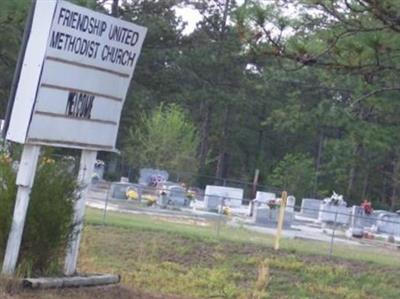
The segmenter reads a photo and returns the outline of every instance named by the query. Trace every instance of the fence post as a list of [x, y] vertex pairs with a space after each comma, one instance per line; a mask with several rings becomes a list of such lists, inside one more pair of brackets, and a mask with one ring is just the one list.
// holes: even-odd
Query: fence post
[[224, 211], [225, 202], [225, 198], [222, 198], [221, 203], [221, 209], [219, 212], [218, 210], [219, 214], [219, 215], [217, 223], [217, 236], [219, 239], [220, 235], [220, 230], [222, 222], [223, 215]]
[[108, 191], [107, 192], [105, 203], [103, 217], [103, 225], [105, 225], [106, 219], [107, 210], [108, 206], [109, 199], [111, 195], [112, 189], [111, 191], [112, 187], [110, 184], [110, 187]]
[[282, 229], [283, 225], [284, 217], [286, 206], [287, 196], [287, 192], [283, 190], [282, 194], [280, 206], [278, 222], [274, 248], [275, 250], [279, 250], [281, 234], [282, 234]]
[[329, 256], [331, 257], [333, 254], [333, 246], [335, 234], [337, 223], [337, 218], [338, 212], [336, 209], [335, 215], [334, 224], [332, 232], [330, 244], [329, 251]]

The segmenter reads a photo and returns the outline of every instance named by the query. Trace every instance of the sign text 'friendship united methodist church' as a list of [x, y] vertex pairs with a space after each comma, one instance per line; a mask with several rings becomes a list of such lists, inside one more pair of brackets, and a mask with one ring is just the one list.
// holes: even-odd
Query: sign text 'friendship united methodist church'
[[63, 1], [37, 1], [28, 42], [21, 71], [6, 139], [16, 142], [98, 150], [114, 150], [118, 130], [121, 111], [146, 33], [146, 28]]

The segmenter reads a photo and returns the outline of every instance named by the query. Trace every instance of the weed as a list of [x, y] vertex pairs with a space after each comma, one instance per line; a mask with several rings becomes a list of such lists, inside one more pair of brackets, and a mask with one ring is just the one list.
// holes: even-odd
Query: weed
[[[252, 233], [251, 238], [256, 241], [248, 242], [249, 234], [241, 231], [236, 235], [230, 235], [230, 229], [225, 227], [220, 231], [226, 233], [217, 238], [211, 228], [162, 221], [158, 218], [146, 216], [130, 216], [120, 213], [109, 213], [110, 226], [87, 226], [83, 237], [83, 261], [80, 265], [80, 270], [90, 272], [109, 272], [121, 274], [125, 285], [165, 295], [173, 295], [192, 298], [224, 298], [235, 299], [302, 298], [356, 299], [361, 298], [375, 299], [379, 298], [392, 299], [400, 298], [400, 289], [397, 281], [400, 273], [400, 267], [391, 267], [385, 266], [386, 261], [377, 257], [376, 263], [337, 258], [331, 258], [313, 254], [315, 247], [308, 251], [303, 248], [302, 242], [294, 255], [292, 250], [273, 251], [269, 242], [262, 240], [260, 235]], [[94, 224], [97, 211], [89, 210], [89, 222]]]
[[258, 273], [257, 280], [255, 284], [255, 289], [253, 293], [252, 298], [256, 299], [260, 299], [266, 296], [266, 290], [270, 281], [269, 260], [265, 260], [260, 263], [260, 264], [258, 268]]

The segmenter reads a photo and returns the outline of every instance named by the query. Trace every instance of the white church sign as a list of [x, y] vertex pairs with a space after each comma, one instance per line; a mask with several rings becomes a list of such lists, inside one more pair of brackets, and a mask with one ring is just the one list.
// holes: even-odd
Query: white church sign
[[5, 127], [7, 140], [24, 144], [16, 181], [18, 188], [12, 223], [2, 268], [2, 274], [14, 274], [21, 242], [24, 225], [41, 145], [75, 148], [82, 149], [78, 181], [80, 188], [79, 197], [75, 203], [73, 236], [67, 249], [64, 272], [68, 275], [75, 274], [85, 207], [85, 194], [90, 183], [98, 150], [114, 151], [121, 112], [146, 33], [146, 28], [60, 0], [32, 0], [32, 4], [26, 25], [22, 48], [13, 82]]
[[63, 1], [37, 1], [30, 34], [21, 71], [6, 138], [13, 142], [110, 151], [114, 150], [118, 130], [121, 111], [146, 33], [146, 28]]

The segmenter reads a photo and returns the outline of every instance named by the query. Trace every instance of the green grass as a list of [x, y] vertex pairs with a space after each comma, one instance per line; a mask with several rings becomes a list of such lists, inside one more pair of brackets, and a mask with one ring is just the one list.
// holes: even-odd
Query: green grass
[[286, 239], [282, 240], [282, 250], [278, 252], [272, 250], [273, 237], [248, 231], [244, 229], [235, 229], [223, 226], [218, 237], [215, 223], [205, 226], [172, 222], [164, 218], [117, 213], [108, 213], [107, 225], [102, 226], [102, 211], [88, 209], [87, 219], [82, 246], [79, 270], [85, 272], [109, 272], [121, 274], [124, 285], [155, 293], [177, 295], [183, 298], [353, 298], [400, 298], [400, 269], [398, 255], [394, 252], [390, 262], [389, 251], [384, 254], [358, 248], [351, 254], [341, 245], [335, 246], [335, 257], [331, 258], [323, 255], [327, 252], [326, 245], [320, 243]]
[[[217, 241], [222, 240], [227, 241], [259, 244], [273, 247], [274, 241], [274, 236], [255, 232], [240, 227], [235, 228], [224, 225], [220, 226], [218, 234], [217, 231], [218, 221], [210, 221], [208, 226], [203, 226], [178, 223], [173, 222], [173, 220], [169, 221], [164, 217], [146, 216], [122, 213], [107, 212], [106, 225], [135, 229], [155, 231], [170, 232], [187, 237], [199, 237], [211, 241]], [[336, 242], [333, 248], [333, 252], [334, 256], [357, 261], [370, 262], [392, 267], [400, 267], [400, 251], [397, 252], [391, 249], [354, 246]], [[306, 240], [282, 238], [280, 247], [288, 252], [320, 255], [327, 256], [329, 251], [329, 244], [325, 242]], [[103, 224], [103, 211], [92, 209], [88, 209], [86, 215], [86, 223], [96, 225]]]

